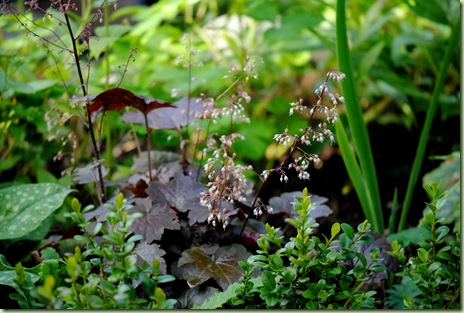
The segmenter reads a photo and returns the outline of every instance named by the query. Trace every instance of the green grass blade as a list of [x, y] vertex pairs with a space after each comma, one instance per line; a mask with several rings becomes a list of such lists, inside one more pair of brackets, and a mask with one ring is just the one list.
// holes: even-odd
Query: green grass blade
[[392, 203], [392, 210], [389, 219], [388, 227], [389, 231], [389, 234], [391, 234], [395, 232], [396, 218], [398, 206], [397, 195], [397, 189], [395, 186], [394, 193]]
[[[357, 194], [362, 207], [369, 207], [369, 201], [367, 197], [367, 193], [365, 191], [365, 186], [362, 174], [360, 168], [353, 150], [351, 149], [349, 141], [341, 121], [335, 124], [335, 127], [337, 142], [339, 146], [343, 160], [349, 176], [353, 184], [353, 186]], [[372, 223], [375, 218], [372, 214], [372, 210], [365, 210], [364, 213], [368, 221]]]
[[458, 41], [460, 32], [459, 29], [459, 21], [454, 27], [449, 44], [446, 51], [434, 89], [430, 104], [428, 108], [424, 125], [420, 137], [419, 142], [411, 172], [401, 214], [398, 230], [399, 231], [403, 230], [406, 224], [415, 185], [416, 185], [424, 156], [427, 143], [432, 125], [433, 120], [435, 116], [438, 105], [439, 96], [444, 84], [446, 73], [450, 64], [453, 52], [459, 46]]
[[[340, 71], [346, 74], [346, 78], [342, 83], [343, 94], [345, 98], [348, 122], [354, 141], [360, 165], [362, 177], [364, 181], [365, 189], [361, 191], [366, 193], [368, 204], [362, 204], [364, 213], [366, 217], [371, 216], [372, 220], [369, 221], [377, 232], [383, 233], [384, 229], [384, 221], [375, 167], [368, 135], [361, 108], [359, 102], [353, 67], [351, 61], [346, 28], [346, 23], [345, 0], [337, 0], [336, 32], [337, 40], [337, 54]], [[361, 197], [360, 192], [357, 191], [359, 199]]]

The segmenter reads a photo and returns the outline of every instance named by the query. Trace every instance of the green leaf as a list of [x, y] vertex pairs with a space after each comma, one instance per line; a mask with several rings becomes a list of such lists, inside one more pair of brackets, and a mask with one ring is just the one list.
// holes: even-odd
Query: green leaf
[[421, 248], [420, 247], [417, 251], [418, 256], [420, 261], [424, 263], [428, 261], [428, 253], [425, 249]]
[[228, 287], [224, 292], [217, 292], [215, 295], [208, 299], [203, 302], [201, 306], [195, 305], [192, 307], [195, 309], [208, 310], [212, 309], [216, 309], [220, 308], [231, 299], [235, 296], [235, 292], [240, 288], [241, 284], [239, 283], [234, 283]]
[[392, 234], [388, 235], [388, 240], [392, 243], [395, 239], [401, 246], [406, 247], [413, 243], [416, 244], [422, 241], [424, 236], [427, 232], [428, 231], [421, 227], [417, 227], [413, 228], [411, 228]]
[[331, 228], [331, 238], [334, 238], [339, 233], [341, 228], [339, 223], [334, 223]]
[[432, 0], [425, 1], [415, 1], [415, 5], [411, 7], [415, 14], [422, 17], [426, 18], [434, 22], [443, 24], [448, 25], [448, 19], [445, 12], [440, 4], [438, 4], [442, 1]]
[[39, 184], [29, 184], [0, 189], [0, 240], [5, 239], [11, 239], [20, 237], [34, 230], [40, 226], [41, 222], [61, 206], [65, 198], [72, 190], [57, 184], [49, 183], [43, 183]]
[[[0, 254], [0, 285], [4, 285], [12, 287], [25, 299], [25, 294], [18, 284], [15, 282], [15, 278], [17, 275], [15, 267], [11, 266], [6, 259], [5, 256]], [[30, 280], [33, 283], [37, 282], [40, 278], [40, 276], [34, 273], [30, 273], [27, 269], [23, 269], [25, 270], [26, 280]]]
[[264, 289], [265, 288], [269, 290], [267, 291], [272, 291], [275, 289], [276, 285], [276, 283], [274, 275], [269, 271], [264, 271], [266, 272], [263, 272], [262, 276], [261, 276]]
[[441, 241], [449, 232], [449, 228], [446, 226], [440, 226], [436, 231], [437, 238], [436, 241], [437, 242]]
[[353, 228], [348, 224], [342, 222], [341, 227], [349, 239], [353, 240], [354, 238], [355, 233]]
[[375, 264], [369, 268], [374, 272], [378, 272], [385, 271], [387, 269], [385, 265], [383, 264]]

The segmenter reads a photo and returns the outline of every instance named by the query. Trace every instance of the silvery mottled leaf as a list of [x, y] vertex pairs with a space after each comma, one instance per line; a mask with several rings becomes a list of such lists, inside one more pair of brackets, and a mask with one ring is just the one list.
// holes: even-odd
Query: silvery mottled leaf
[[[300, 191], [291, 192], [283, 193], [279, 196], [273, 197], [269, 200], [269, 206], [273, 208], [273, 213], [282, 213], [290, 216], [294, 218], [299, 217], [298, 213], [294, 210], [292, 202], [296, 202], [295, 197], [302, 197], [302, 192]], [[327, 198], [315, 195], [310, 195], [311, 203], [315, 205], [315, 207], [310, 213], [310, 217], [314, 219], [321, 217], [326, 217], [330, 215], [333, 211], [325, 204], [328, 200]]]
[[67, 195], [74, 191], [61, 185], [53, 183], [39, 183], [37, 184], [27, 184], [9, 187], [0, 190], [0, 240], [19, 238], [38, 228], [44, 220], [60, 208]]

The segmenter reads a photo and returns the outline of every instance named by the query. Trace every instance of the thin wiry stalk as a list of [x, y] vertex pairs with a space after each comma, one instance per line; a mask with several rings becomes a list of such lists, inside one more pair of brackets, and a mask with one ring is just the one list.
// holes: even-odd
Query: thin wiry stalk
[[90, 104], [87, 98], [88, 95], [79, 60], [79, 56], [76, 43], [76, 39], [74, 37], [70, 22], [69, 17], [66, 10], [66, 5], [63, 0], [61, 2], [66, 23], [73, 47], [73, 53], [81, 87], [83, 94], [86, 99], [85, 103], [85, 107], [87, 114], [88, 122], [88, 126], [91, 139], [94, 150], [95, 157], [97, 164], [98, 182], [97, 182], [100, 194], [100, 199], [102, 203], [106, 202], [106, 196], [103, 178], [101, 164], [100, 152], [97, 143], [94, 132], [90, 109]]
[[[311, 109], [307, 124], [302, 136], [298, 136], [292, 147], [282, 162], [272, 170], [262, 183], [252, 203], [249, 214], [246, 217], [240, 232], [239, 237], [241, 237], [244, 231], [248, 221], [250, 217], [253, 213], [255, 207], [265, 186], [270, 180], [271, 174], [281, 171], [285, 166], [285, 165], [290, 159], [294, 153], [296, 151], [301, 149], [300, 146], [302, 142], [302, 138], [308, 134], [310, 130], [310, 127], [312, 123], [314, 115], [318, 110], [315, 109], [317, 105], [322, 105], [322, 100], [323, 96], [327, 90], [327, 87], [323, 87], [325, 88], [319, 93], [317, 104], [312, 111]], [[329, 79], [329, 74], [324, 82], [327, 83]]]

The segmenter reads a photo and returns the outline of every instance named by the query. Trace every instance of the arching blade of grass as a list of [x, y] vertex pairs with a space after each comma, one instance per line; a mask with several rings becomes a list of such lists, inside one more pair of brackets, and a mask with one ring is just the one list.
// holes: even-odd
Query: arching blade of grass
[[[337, 54], [340, 71], [346, 74], [346, 78], [342, 83], [342, 88], [346, 106], [348, 123], [354, 140], [355, 148], [358, 157], [360, 170], [356, 170], [350, 169], [349, 174], [353, 184], [359, 184], [363, 183], [363, 186], [355, 186], [356, 191], [361, 202], [362, 208], [364, 213], [376, 231], [383, 233], [384, 229], [384, 223], [376, 172], [369, 139], [361, 108], [354, 78], [354, 71], [351, 61], [347, 35], [346, 22], [346, 5], [344, 0], [337, 0], [336, 19]], [[340, 132], [341, 127], [338, 127], [337, 138], [340, 136]], [[354, 157], [347, 157], [354, 161]], [[348, 169], [349, 164], [344, 163]], [[349, 153], [346, 148], [344, 153]], [[346, 154], [344, 159], [347, 159]]]
[[450, 64], [452, 55], [454, 51], [458, 46], [458, 41], [460, 32], [459, 29], [459, 20], [454, 26], [451, 36], [440, 70], [434, 89], [430, 104], [427, 111], [426, 117], [419, 141], [414, 162], [412, 168], [405, 198], [398, 227], [398, 231], [403, 230], [406, 224], [407, 218], [409, 211], [413, 193], [419, 174], [424, 156], [427, 143], [432, 125], [433, 120], [435, 116], [438, 105], [439, 96], [444, 84], [446, 73]]
[[[339, 146], [343, 160], [349, 176], [352, 182], [361, 204], [362, 208], [369, 206], [369, 202], [365, 188], [364, 180], [360, 168], [353, 150], [352, 149], [342, 123], [338, 121], [335, 126], [337, 142]], [[372, 216], [372, 210], [365, 210], [364, 213], [368, 221], [372, 222], [375, 218], [375, 216]]]

